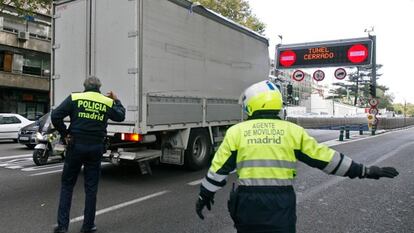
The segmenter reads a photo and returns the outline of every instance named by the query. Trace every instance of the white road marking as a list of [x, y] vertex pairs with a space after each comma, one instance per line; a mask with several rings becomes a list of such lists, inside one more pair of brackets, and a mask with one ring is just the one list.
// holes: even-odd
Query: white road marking
[[37, 176], [50, 174], [62, 172], [62, 169], [58, 170], [54, 170], [45, 172], [30, 174], [29, 176]]
[[37, 166], [25, 168], [22, 169], [22, 171], [33, 171], [44, 170], [54, 168], [59, 168], [63, 167], [63, 164], [59, 164], [61, 165], [51, 165]]
[[201, 184], [201, 183], [203, 179], [199, 179], [199, 180], [194, 181], [187, 183], [187, 184], [191, 186], [195, 186]]
[[[28, 176], [35, 176], [46, 175], [56, 173], [62, 172], [63, 164], [59, 165], [57, 165], [53, 167], [54, 166], [50, 166], [46, 168], [45, 167], [45, 171], [47, 169], [61, 167], [61, 169], [49, 171], [37, 173], [31, 174]], [[34, 168], [31, 169], [33, 170], [27, 170], [31, 168], [23, 169], [21, 170], [24, 171], [33, 171], [42, 170], [42, 167], [40, 167], [36, 169]], [[102, 162], [101, 167], [105, 167], [109, 165], [111, 165], [111, 163], [107, 162]]]
[[18, 155], [10, 156], [0, 157], [0, 160], [13, 159], [17, 158], [32, 157], [32, 154], [24, 154], [22, 155]]
[[15, 159], [7, 161], [5, 161], [2, 163], [0, 163], [0, 167], [4, 167], [6, 166], [18, 164], [23, 163], [30, 161], [33, 161], [29, 158], [24, 158], [26, 159]]
[[2, 161], [4, 162], [0, 163], [0, 167], [2, 167], [10, 169], [15, 169], [27, 167], [35, 165], [34, 164], [31, 158], [25, 158], [23, 159], [15, 159], [7, 161]]
[[[126, 202], [116, 205], [100, 210], [96, 211], [96, 216], [113, 211], [132, 205], [149, 199], [166, 194], [167, 193], [171, 191], [165, 190], [167, 191], [163, 191], [152, 194], [139, 198]], [[83, 221], [84, 217], [85, 216], [80, 216], [70, 220], [70, 223], [79, 222], [79, 221]]]
[[19, 169], [23, 167], [18, 165], [14, 165], [12, 166], [7, 166], [4, 168], [11, 169]]
[[[325, 190], [331, 186], [335, 185], [343, 181], [348, 180], [350, 180], [348, 178], [335, 176], [327, 181], [311, 188], [303, 192], [302, 195], [298, 195], [297, 198], [297, 203], [301, 203], [301, 202], [310, 198]], [[407, 143], [400, 146], [394, 150], [380, 157], [372, 163], [368, 164], [365, 164], [365, 166], [371, 166], [379, 163], [393, 156], [400, 154], [400, 150], [401, 151], [407, 147], [414, 145], [414, 142], [409, 142], [411, 143]]]

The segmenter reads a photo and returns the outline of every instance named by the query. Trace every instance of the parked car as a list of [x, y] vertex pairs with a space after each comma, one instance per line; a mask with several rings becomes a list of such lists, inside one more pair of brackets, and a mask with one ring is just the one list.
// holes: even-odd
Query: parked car
[[47, 113], [38, 119], [37, 121], [22, 128], [20, 130], [18, 133], [18, 139], [19, 143], [26, 145], [28, 148], [33, 149], [36, 145], [36, 133], [40, 131], [50, 115], [50, 113]]
[[41, 118], [39, 117], [41, 117], [46, 113], [40, 112], [24, 112], [19, 114], [30, 120], [35, 121], [39, 119]]
[[17, 142], [18, 138], [18, 131], [25, 126], [30, 125], [28, 124], [34, 123], [33, 122], [18, 114], [10, 113], [0, 113], [0, 139], [10, 139], [16, 142]]
[[32, 123], [20, 129], [18, 133], [18, 143], [26, 145], [28, 148], [33, 149], [35, 146], [36, 145], [35, 136], [37, 131], [38, 133], [39, 127], [36, 122], [34, 123]]

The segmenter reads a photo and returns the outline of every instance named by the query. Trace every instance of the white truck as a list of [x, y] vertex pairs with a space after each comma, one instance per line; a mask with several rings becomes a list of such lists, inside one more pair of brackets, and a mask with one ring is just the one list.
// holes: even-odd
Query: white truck
[[200, 169], [209, 163], [213, 150], [222, 140], [226, 129], [243, 118], [242, 110], [238, 100], [243, 90], [251, 84], [267, 78], [269, 73], [268, 39], [217, 14], [199, 5], [183, 0], [63, 0], [54, 2], [53, 13], [53, 36], [51, 98], [52, 108], [57, 105], [72, 92], [83, 90], [82, 83], [87, 76], [96, 76], [103, 82], [102, 93], [113, 89], [127, 110], [126, 119], [123, 123], [108, 122], [108, 151], [106, 156], [109, 161], [116, 163], [128, 160], [138, 162], [144, 173], [150, 171], [146, 165], [149, 160], [156, 159], [163, 163], [184, 165], [193, 170]]

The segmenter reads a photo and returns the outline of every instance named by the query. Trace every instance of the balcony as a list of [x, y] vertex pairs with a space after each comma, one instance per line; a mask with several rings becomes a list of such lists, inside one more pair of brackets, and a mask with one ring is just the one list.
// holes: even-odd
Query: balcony
[[32, 34], [27, 41], [23, 41], [18, 39], [18, 35], [17, 32], [5, 30], [1, 30], [0, 33], [0, 44], [20, 48], [36, 51], [37, 51], [50, 54], [51, 52], [51, 41], [46, 38], [45, 39], [37, 37], [33, 37]]
[[23, 74], [19, 74], [7, 72], [4, 72], [0, 71], [0, 86], [18, 88], [37, 90], [45, 91], [49, 91], [49, 77], [42, 76], [38, 76]]

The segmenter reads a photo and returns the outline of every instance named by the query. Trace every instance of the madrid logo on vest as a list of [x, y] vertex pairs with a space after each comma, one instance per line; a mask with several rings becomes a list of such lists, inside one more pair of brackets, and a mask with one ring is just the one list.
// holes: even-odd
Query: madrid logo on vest
[[285, 133], [283, 129], [278, 129], [274, 123], [256, 123], [252, 125], [252, 128], [245, 130], [243, 135], [247, 140], [247, 144], [281, 144], [281, 139], [284, 134]]
[[83, 99], [79, 100], [78, 99], [77, 106], [79, 110], [82, 106], [84, 110], [85, 111], [79, 111], [78, 116], [80, 118], [84, 118], [94, 120], [103, 121], [104, 119], [105, 114], [103, 114], [107, 111], [107, 107], [105, 104], [88, 100], [81, 100]]

